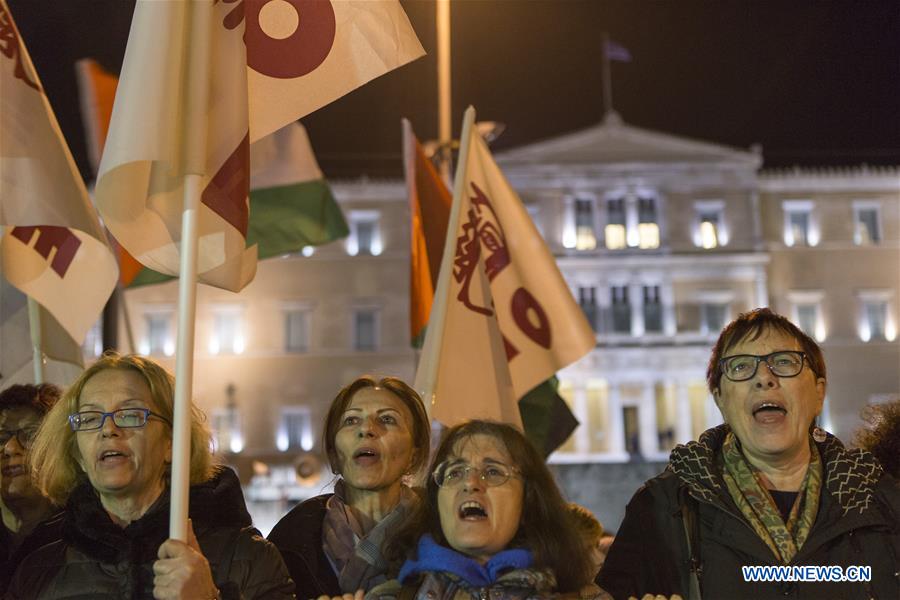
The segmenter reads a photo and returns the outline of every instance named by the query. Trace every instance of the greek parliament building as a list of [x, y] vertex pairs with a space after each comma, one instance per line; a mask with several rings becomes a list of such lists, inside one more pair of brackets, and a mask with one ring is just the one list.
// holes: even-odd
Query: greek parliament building
[[[767, 305], [790, 318], [823, 345], [828, 367], [828, 389], [822, 425], [850, 441], [862, 408], [900, 394], [900, 167], [864, 167], [763, 170], [761, 149], [741, 150], [632, 127], [612, 113], [595, 127], [498, 154], [498, 161], [542, 233], [572, 291], [597, 333], [596, 350], [560, 373], [561, 392], [582, 425], [550, 459], [570, 498], [591, 507], [612, 530], [619, 525], [627, 500], [643, 480], [659, 472], [672, 447], [722, 421], [704, 382], [709, 351], [723, 325], [742, 311]], [[220, 452], [239, 469], [258, 523], [265, 531], [292, 503], [326, 489], [332, 478], [319, 457], [321, 428], [328, 405], [340, 387], [362, 373], [393, 374], [412, 381], [417, 358], [408, 341], [409, 216], [404, 182], [363, 180], [330, 182], [350, 225], [350, 237], [326, 246], [260, 262], [256, 279], [239, 295], [203, 286], [199, 287], [194, 395], [210, 417]], [[128, 290], [126, 302], [137, 348], [173, 368], [177, 283]]]

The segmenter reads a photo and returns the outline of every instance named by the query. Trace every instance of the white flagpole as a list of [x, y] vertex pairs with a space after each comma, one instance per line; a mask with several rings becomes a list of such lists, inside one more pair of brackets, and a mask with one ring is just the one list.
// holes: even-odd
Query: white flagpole
[[30, 333], [33, 351], [34, 384], [39, 385], [44, 382], [44, 357], [42, 349], [41, 310], [40, 304], [30, 296], [27, 296], [27, 303]]
[[447, 298], [453, 267], [460, 207], [462, 202], [470, 142], [470, 130], [474, 126], [475, 109], [470, 105], [465, 111], [460, 141], [460, 148], [453, 189], [453, 201], [451, 207], [441, 265], [422, 351], [416, 374], [414, 387], [420, 394], [431, 417], [433, 411], [434, 394], [440, 357], [440, 352], [447, 313]]
[[207, 137], [206, 118], [209, 89], [209, 69], [212, 16], [211, 2], [192, 2], [189, 9], [189, 24], [184, 35], [189, 35], [190, 55], [188, 69], [189, 79], [184, 121], [185, 126], [184, 137], [186, 173], [184, 177], [184, 209], [182, 221], [179, 286], [178, 331], [176, 349], [176, 375], [173, 423], [173, 446], [171, 480], [170, 538], [187, 542], [187, 527], [190, 475], [190, 452], [191, 406], [196, 305], [198, 237], [198, 211], [202, 189]]

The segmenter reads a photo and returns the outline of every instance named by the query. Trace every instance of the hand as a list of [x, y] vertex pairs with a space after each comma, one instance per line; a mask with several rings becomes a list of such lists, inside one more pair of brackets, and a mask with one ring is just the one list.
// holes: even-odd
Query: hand
[[354, 594], [346, 593], [341, 596], [330, 597], [326, 595], [319, 596], [316, 600], [364, 600], [365, 592], [363, 589], [358, 589]]
[[[669, 599], [662, 595], [646, 594], [640, 600], [683, 600], [681, 596], [677, 594], [673, 594]], [[637, 598], [631, 595], [628, 600], [637, 600]]]
[[219, 592], [214, 583], [208, 561], [202, 553], [193, 530], [191, 520], [188, 520], [188, 543], [170, 538], [161, 545], [158, 552], [159, 559], [153, 563], [154, 579], [153, 597], [159, 600], [172, 599], [198, 599], [210, 600], [218, 598]]

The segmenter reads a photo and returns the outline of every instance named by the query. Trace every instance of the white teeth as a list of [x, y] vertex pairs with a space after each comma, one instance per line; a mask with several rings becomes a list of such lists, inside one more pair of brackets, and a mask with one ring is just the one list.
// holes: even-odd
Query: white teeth
[[483, 506], [479, 503], [474, 501], [467, 501], [461, 505], [460, 509], [463, 510], [471, 507], [479, 509], [484, 510]]

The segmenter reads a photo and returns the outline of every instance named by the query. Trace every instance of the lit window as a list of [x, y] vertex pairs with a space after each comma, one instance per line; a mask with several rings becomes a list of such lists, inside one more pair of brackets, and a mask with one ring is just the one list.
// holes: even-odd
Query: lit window
[[824, 290], [791, 290], [786, 294], [792, 306], [792, 319], [797, 326], [808, 335], [820, 342], [825, 340], [826, 334], [824, 321], [822, 317], [821, 305], [824, 295]]
[[646, 332], [657, 333], [662, 332], [662, 307], [660, 301], [660, 287], [657, 285], [643, 286], [643, 300], [644, 326]]
[[626, 247], [626, 223], [625, 202], [624, 198], [607, 199], [607, 223], [604, 230], [605, 244], [608, 249], [622, 249]]
[[291, 353], [302, 353], [307, 352], [309, 348], [310, 326], [310, 310], [293, 309], [285, 311], [285, 351]]
[[209, 348], [210, 354], [240, 354], [244, 352], [246, 343], [241, 322], [241, 309], [233, 307], [214, 309], [213, 320], [213, 333], [210, 339]]
[[854, 241], [856, 245], [871, 245], [878, 244], [881, 240], [879, 212], [878, 205], [859, 202], [861, 203], [854, 203]]
[[303, 406], [282, 407], [280, 421], [276, 437], [276, 446], [281, 451], [286, 451], [290, 449], [299, 449], [305, 451], [311, 450], [313, 446], [313, 436], [311, 414], [310, 408]]
[[698, 248], [710, 249], [727, 244], [727, 236], [724, 230], [723, 215], [724, 205], [722, 201], [701, 201], [695, 203], [695, 216], [694, 243]]
[[354, 349], [358, 351], [373, 351], [377, 349], [378, 345], [378, 309], [357, 309], [354, 313]]
[[140, 350], [142, 354], [173, 356], [175, 347], [172, 331], [172, 323], [173, 311], [169, 309], [157, 309], [148, 310], [144, 315], [145, 327], [145, 337], [141, 344]]
[[593, 330], [597, 332], [598, 316], [598, 312], [596, 298], [596, 287], [579, 287], [578, 292], [579, 304], [585, 315]]
[[638, 199], [638, 247], [642, 249], [651, 249], [658, 248], [660, 242], [655, 199], [651, 197], [642, 197]]
[[889, 290], [865, 290], [858, 293], [861, 309], [860, 314], [859, 331], [860, 339], [865, 342], [876, 340], [895, 341], [897, 332], [896, 323], [893, 312], [893, 292]]
[[870, 340], [880, 340], [885, 338], [887, 315], [887, 303], [882, 301], [868, 301], [864, 303], [865, 318], [868, 326]]
[[82, 350], [85, 355], [91, 358], [95, 358], [101, 355], [103, 350], [102, 329], [102, 317], [93, 325], [87, 333], [85, 340], [82, 346]]
[[225, 452], [238, 453], [242, 451], [244, 446], [243, 438], [241, 430], [240, 415], [235, 404], [224, 408], [213, 409], [212, 413], [211, 426], [213, 436], [214, 452]]
[[594, 225], [594, 203], [593, 199], [587, 198], [575, 198], [576, 249], [581, 250], [591, 250], [596, 248], [596, 241]]
[[701, 332], [705, 334], [713, 333], [717, 333], [722, 330], [725, 324], [728, 314], [729, 305], [725, 303], [705, 302], [701, 304]]
[[612, 329], [614, 333], [631, 333], [631, 308], [628, 295], [628, 286], [614, 286], [610, 287], [611, 297], [612, 325]]
[[794, 200], [783, 202], [784, 220], [784, 241], [787, 246], [791, 247], [814, 246], [818, 245], [819, 237], [818, 228], [812, 217], [812, 209], [813, 205], [811, 201]]
[[383, 248], [379, 223], [379, 215], [377, 211], [351, 211], [348, 219], [350, 232], [347, 238], [346, 246], [349, 254], [353, 256], [362, 255], [379, 256], [382, 252]]

